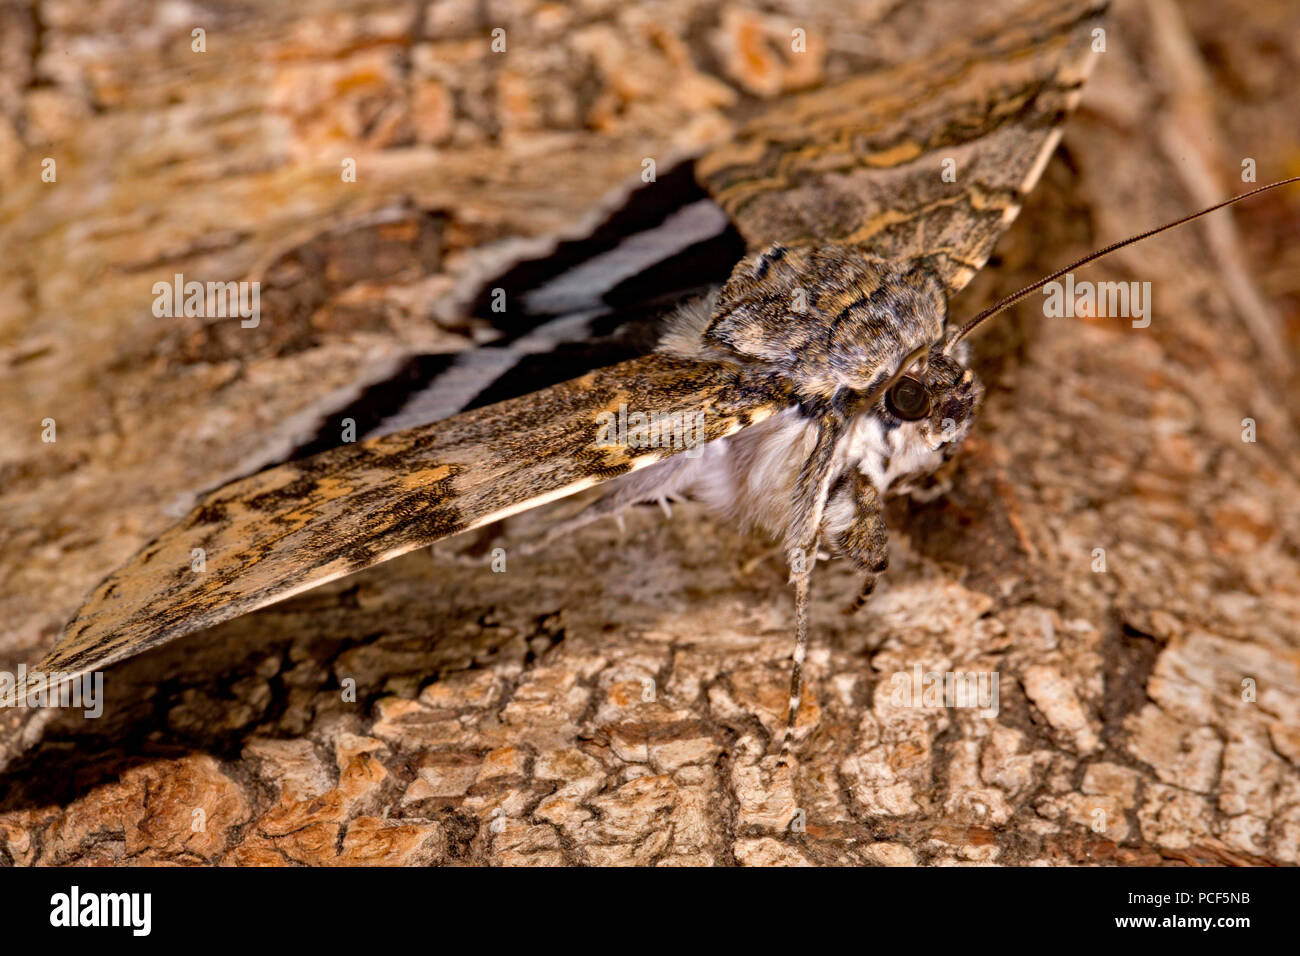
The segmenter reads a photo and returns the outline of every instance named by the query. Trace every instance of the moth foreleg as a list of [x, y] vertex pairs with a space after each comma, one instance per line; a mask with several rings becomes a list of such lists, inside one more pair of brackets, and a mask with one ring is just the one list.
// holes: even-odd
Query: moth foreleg
[[868, 601], [880, 577], [888, 568], [888, 532], [884, 519], [882, 502], [878, 491], [866, 475], [855, 470], [841, 477], [832, 493], [823, 527], [823, 538], [837, 554], [847, 557], [867, 575], [856, 599], [843, 609], [845, 614], [853, 614]]
[[791, 578], [795, 593], [796, 631], [786, 723], [781, 737], [780, 752], [785, 759], [788, 755], [793, 741], [798, 712], [802, 699], [802, 673], [808, 647], [810, 579], [822, 539], [834, 478], [834, 449], [843, 432], [844, 422], [828, 414], [820, 422], [815, 445], [802, 466], [797, 480], [791, 527], [788, 536]]

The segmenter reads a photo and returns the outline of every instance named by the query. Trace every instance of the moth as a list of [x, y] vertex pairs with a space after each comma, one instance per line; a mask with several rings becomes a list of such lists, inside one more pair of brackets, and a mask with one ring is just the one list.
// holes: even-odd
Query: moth
[[[954, 454], [970, 430], [983, 390], [968, 364], [967, 332], [1016, 296], [957, 329], [950, 328], [946, 302], [981, 269], [1049, 159], [1095, 59], [1094, 40], [1104, 2], [1028, 2], [1013, 21], [948, 44], [932, 59], [857, 77], [783, 101], [749, 120], [731, 141], [697, 157], [694, 176], [742, 236], [748, 250], [725, 283], [681, 306], [653, 352], [519, 398], [424, 423], [274, 467], [207, 493], [190, 514], [100, 583], [55, 646], [7, 703], [432, 543], [599, 485], [606, 492], [565, 528], [645, 502], [688, 496], [777, 538], [789, 561], [795, 600], [795, 640], [785, 748], [801, 701], [811, 575], [818, 560], [844, 557], [864, 575], [856, 604], [866, 600], [889, 562], [882, 499], [914, 487]], [[691, 441], [663, 440], [662, 429], [622, 426], [629, 420], [692, 424]], [[191, 566], [197, 549], [206, 556], [204, 571]]]

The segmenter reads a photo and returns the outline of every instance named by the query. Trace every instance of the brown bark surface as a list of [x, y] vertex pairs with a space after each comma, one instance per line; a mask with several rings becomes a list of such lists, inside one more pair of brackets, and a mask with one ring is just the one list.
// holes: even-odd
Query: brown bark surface
[[[1254, 864], [1300, 862], [1300, 463], [1292, 356], [1300, 339], [1300, 199], [1279, 191], [1110, 259], [1080, 278], [1152, 283], [1152, 322], [1044, 320], [1037, 298], [976, 342], [990, 399], [943, 498], [891, 504], [892, 566], [874, 601], [856, 618], [839, 613], [859, 583], [838, 563], [818, 569], [808, 692], [792, 767], [768, 753], [786, 698], [793, 612], [783, 569], [768, 547], [689, 506], [589, 527], [499, 574], [417, 552], [112, 668], [102, 718], [59, 709], [0, 713], [0, 859], [28, 863]], [[498, 265], [589, 228], [653, 157], [661, 169], [725, 133], [757, 101], [926, 50], [968, 4], [931, 4], [928, 17], [874, 3], [772, 4], [767, 12], [681, 0], [650, 9], [607, 3], [354, 2], [183, 7], [0, 1], [0, 668], [35, 663], [93, 585], [169, 524], [193, 495], [285, 452], [306, 417], [359, 377], [376, 378], [408, 352], [465, 348], [476, 338], [464, 299]], [[994, 260], [952, 307], [958, 318], [1089, 250], [1243, 189], [1241, 161], [1254, 159], [1260, 182], [1299, 173], [1300, 11], [1284, 3], [1119, 1], [1102, 59], [1061, 148]], [[262, 282], [262, 323], [153, 317], [151, 286], [176, 274]], [[999, 712], [894, 705], [895, 676], [915, 669], [997, 673]], [[509, 536], [534, 534], [574, 507], [566, 502], [511, 520]], [[792, 27], [808, 30], [809, 53], [788, 54]], [[488, 47], [495, 26], [507, 29], [508, 53]], [[341, 182], [340, 163], [356, 159], [357, 183]], [[191, 52], [193, 28], [205, 28], [207, 53]], [[44, 158], [56, 160], [57, 182], [41, 181]], [[848, 8], [860, 32], [834, 26]]]

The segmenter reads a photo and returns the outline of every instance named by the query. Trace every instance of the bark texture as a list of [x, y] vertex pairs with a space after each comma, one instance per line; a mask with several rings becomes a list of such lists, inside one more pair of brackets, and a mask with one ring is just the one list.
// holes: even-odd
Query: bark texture
[[[101, 719], [65, 709], [0, 713], [0, 857], [16, 863], [356, 864], [1244, 864], [1300, 862], [1300, 461], [1292, 355], [1300, 338], [1300, 200], [1275, 191], [1223, 217], [1124, 252], [1079, 278], [1152, 283], [1152, 322], [1045, 320], [1037, 298], [976, 342], [990, 399], [943, 498], [890, 504], [891, 568], [872, 603], [855, 618], [840, 614], [859, 584], [841, 565], [819, 568], [801, 740], [791, 767], [767, 753], [785, 702], [793, 617], [784, 569], [768, 548], [688, 506], [585, 529], [499, 574], [419, 552], [171, 645], [109, 671]], [[0, 2], [0, 667], [35, 662], [92, 586], [171, 522], [188, 498], [286, 449], [303, 418], [358, 376], [377, 376], [411, 351], [466, 348], [476, 336], [464, 299], [495, 265], [588, 229], [652, 157], [660, 168], [726, 132], [756, 101], [926, 50], [970, 5], [770, 4], [759, 14], [736, 4], [503, 3], [97, 4]], [[1091, 249], [1239, 190], [1247, 157], [1263, 181], [1299, 173], [1300, 10], [1283, 2], [1116, 2], [1104, 55], [1056, 158], [993, 261], [952, 307], [958, 318]], [[173, 275], [262, 281], [262, 323], [153, 317], [151, 285]], [[895, 705], [899, 677], [915, 670], [996, 672], [998, 712]], [[510, 536], [536, 533], [573, 507], [564, 503], [510, 521]], [[794, 27], [808, 31], [808, 54], [789, 53]], [[493, 28], [506, 29], [507, 53], [490, 52]], [[194, 27], [206, 29], [206, 53], [192, 52]]]

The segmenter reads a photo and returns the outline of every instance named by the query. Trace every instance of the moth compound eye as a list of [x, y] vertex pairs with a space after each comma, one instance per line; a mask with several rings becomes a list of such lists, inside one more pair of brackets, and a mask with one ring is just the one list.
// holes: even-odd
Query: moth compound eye
[[925, 386], [920, 380], [910, 377], [903, 377], [890, 388], [886, 395], [886, 406], [890, 413], [905, 421], [916, 421], [926, 416], [930, 409], [930, 396]]

